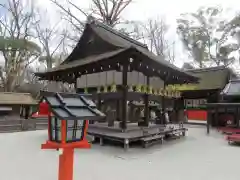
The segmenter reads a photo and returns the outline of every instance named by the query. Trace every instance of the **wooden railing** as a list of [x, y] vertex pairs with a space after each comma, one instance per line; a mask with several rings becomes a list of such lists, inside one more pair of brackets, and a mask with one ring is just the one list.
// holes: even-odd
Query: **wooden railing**
[[23, 131], [36, 130], [40, 130], [47, 129], [48, 125], [48, 120], [46, 119], [26, 119], [28, 120], [22, 119], [3, 119], [5, 120], [0, 120], [0, 133], [17, 132]]

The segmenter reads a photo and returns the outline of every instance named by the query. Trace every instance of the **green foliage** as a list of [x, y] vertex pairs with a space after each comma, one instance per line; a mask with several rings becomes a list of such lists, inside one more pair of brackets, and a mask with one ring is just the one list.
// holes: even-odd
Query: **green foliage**
[[17, 39], [11, 38], [0, 36], [0, 51], [9, 51], [7, 50], [16, 51], [26, 50], [32, 52], [36, 52], [41, 53], [41, 49], [39, 45], [31, 41], [24, 39]]
[[116, 92], [117, 91], [117, 87], [115, 83], [113, 83], [110, 87], [110, 92]]
[[88, 88], [86, 86], [84, 89], [84, 93], [87, 94], [88, 94]]
[[235, 52], [239, 47], [237, 43], [233, 43], [228, 41], [229, 33], [230, 30], [225, 28], [229, 22], [221, 18], [222, 13], [222, 9], [217, 7], [207, 7], [205, 8], [201, 8], [195, 13], [191, 13], [183, 14], [180, 19], [177, 20], [178, 26], [177, 31], [181, 39], [183, 44], [186, 49], [190, 54], [199, 67], [204, 67], [206, 62], [212, 63], [213, 61], [217, 65], [223, 65], [227, 66], [232, 63], [235, 59], [231, 56], [232, 52]]

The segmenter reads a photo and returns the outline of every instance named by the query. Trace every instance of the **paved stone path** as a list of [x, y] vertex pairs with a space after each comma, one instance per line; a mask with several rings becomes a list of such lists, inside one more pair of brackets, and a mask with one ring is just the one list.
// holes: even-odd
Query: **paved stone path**
[[[207, 137], [205, 128], [190, 128], [188, 135], [185, 139], [167, 142], [163, 145], [157, 145], [147, 149], [137, 148], [133, 148], [124, 153], [123, 149], [114, 147], [94, 145], [91, 150], [76, 150], [75, 155], [74, 176], [74, 180], [159, 180], [163, 179], [168, 180], [240, 180], [240, 147], [229, 146], [224, 140], [222, 135], [216, 132], [212, 131], [211, 135]], [[45, 150], [40, 150], [40, 144], [45, 141], [47, 135], [47, 131], [38, 131], [36, 132], [27, 132], [7, 134], [0, 134], [0, 180], [57, 180], [58, 166], [58, 155], [57, 151]]]

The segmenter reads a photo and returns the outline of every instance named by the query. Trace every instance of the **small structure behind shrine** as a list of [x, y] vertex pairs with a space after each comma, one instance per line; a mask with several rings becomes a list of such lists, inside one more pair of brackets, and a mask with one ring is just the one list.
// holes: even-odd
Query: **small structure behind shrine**
[[23, 120], [28, 119], [31, 113], [35, 106], [37, 106], [38, 102], [34, 99], [33, 98], [30, 93], [25, 93], [5, 92], [0, 92], [0, 132], [6, 132], [18, 130], [22, 130], [23, 128]]
[[23, 93], [5, 92], [0, 92], [0, 116], [10, 115], [26, 117], [27, 120], [27, 116], [31, 113], [31, 108], [34, 106], [36, 106], [38, 102], [28, 93]]
[[209, 123], [211, 126], [220, 127], [218, 126], [224, 127], [228, 126], [229, 127], [239, 127], [240, 123], [239, 124], [240, 118], [240, 82], [239, 78], [234, 80], [230, 80], [228, 84], [225, 87], [220, 94], [220, 99], [218, 103], [207, 103], [207, 104]]
[[220, 101], [221, 99], [220, 93], [224, 88], [229, 81], [231, 79], [236, 78], [236, 74], [230, 69], [226, 67], [222, 66], [218, 66], [220, 67], [203, 68], [199, 69], [185, 70], [188, 72], [200, 78], [199, 83], [195, 84], [188, 84], [178, 85], [174, 87], [180, 91], [181, 91], [184, 101], [184, 106], [186, 107], [187, 115], [189, 120], [195, 120], [195, 122], [199, 121], [202, 122], [206, 122], [207, 120], [207, 115], [206, 106], [203, 104], [210, 103], [216, 103]]
[[234, 80], [230, 80], [228, 84], [225, 87], [220, 94], [221, 98], [220, 102], [218, 103], [208, 103], [206, 104], [208, 113], [207, 124], [207, 133], [210, 133], [210, 127], [215, 127], [221, 132], [225, 134], [227, 134], [226, 139], [229, 143], [229, 144], [236, 143], [240, 143], [240, 90], [240, 82], [239, 78]]

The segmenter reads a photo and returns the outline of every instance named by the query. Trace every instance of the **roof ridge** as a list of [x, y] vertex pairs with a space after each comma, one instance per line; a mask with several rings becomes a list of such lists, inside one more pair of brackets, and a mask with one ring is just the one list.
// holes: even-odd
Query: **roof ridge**
[[87, 20], [87, 24], [91, 24], [102, 27], [103, 28], [108, 31], [109, 31], [114, 34], [121, 37], [122, 38], [133, 43], [138, 46], [140, 46], [144, 48], [148, 49], [148, 46], [147, 45], [140, 42], [122, 33], [117, 30], [113, 29], [112, 27], [108, 25], [103, 23], [91, 16], [88, 16]]
[[191, 73], [192, 72], [197, 72], [195, 73], [200, 72], [217, 71], [224, 70], [229, 70], [229, 68], [224, 66], [217, 66], [213, 67], [202, 68], [194, 69], [187, 69], [186, 71]]

